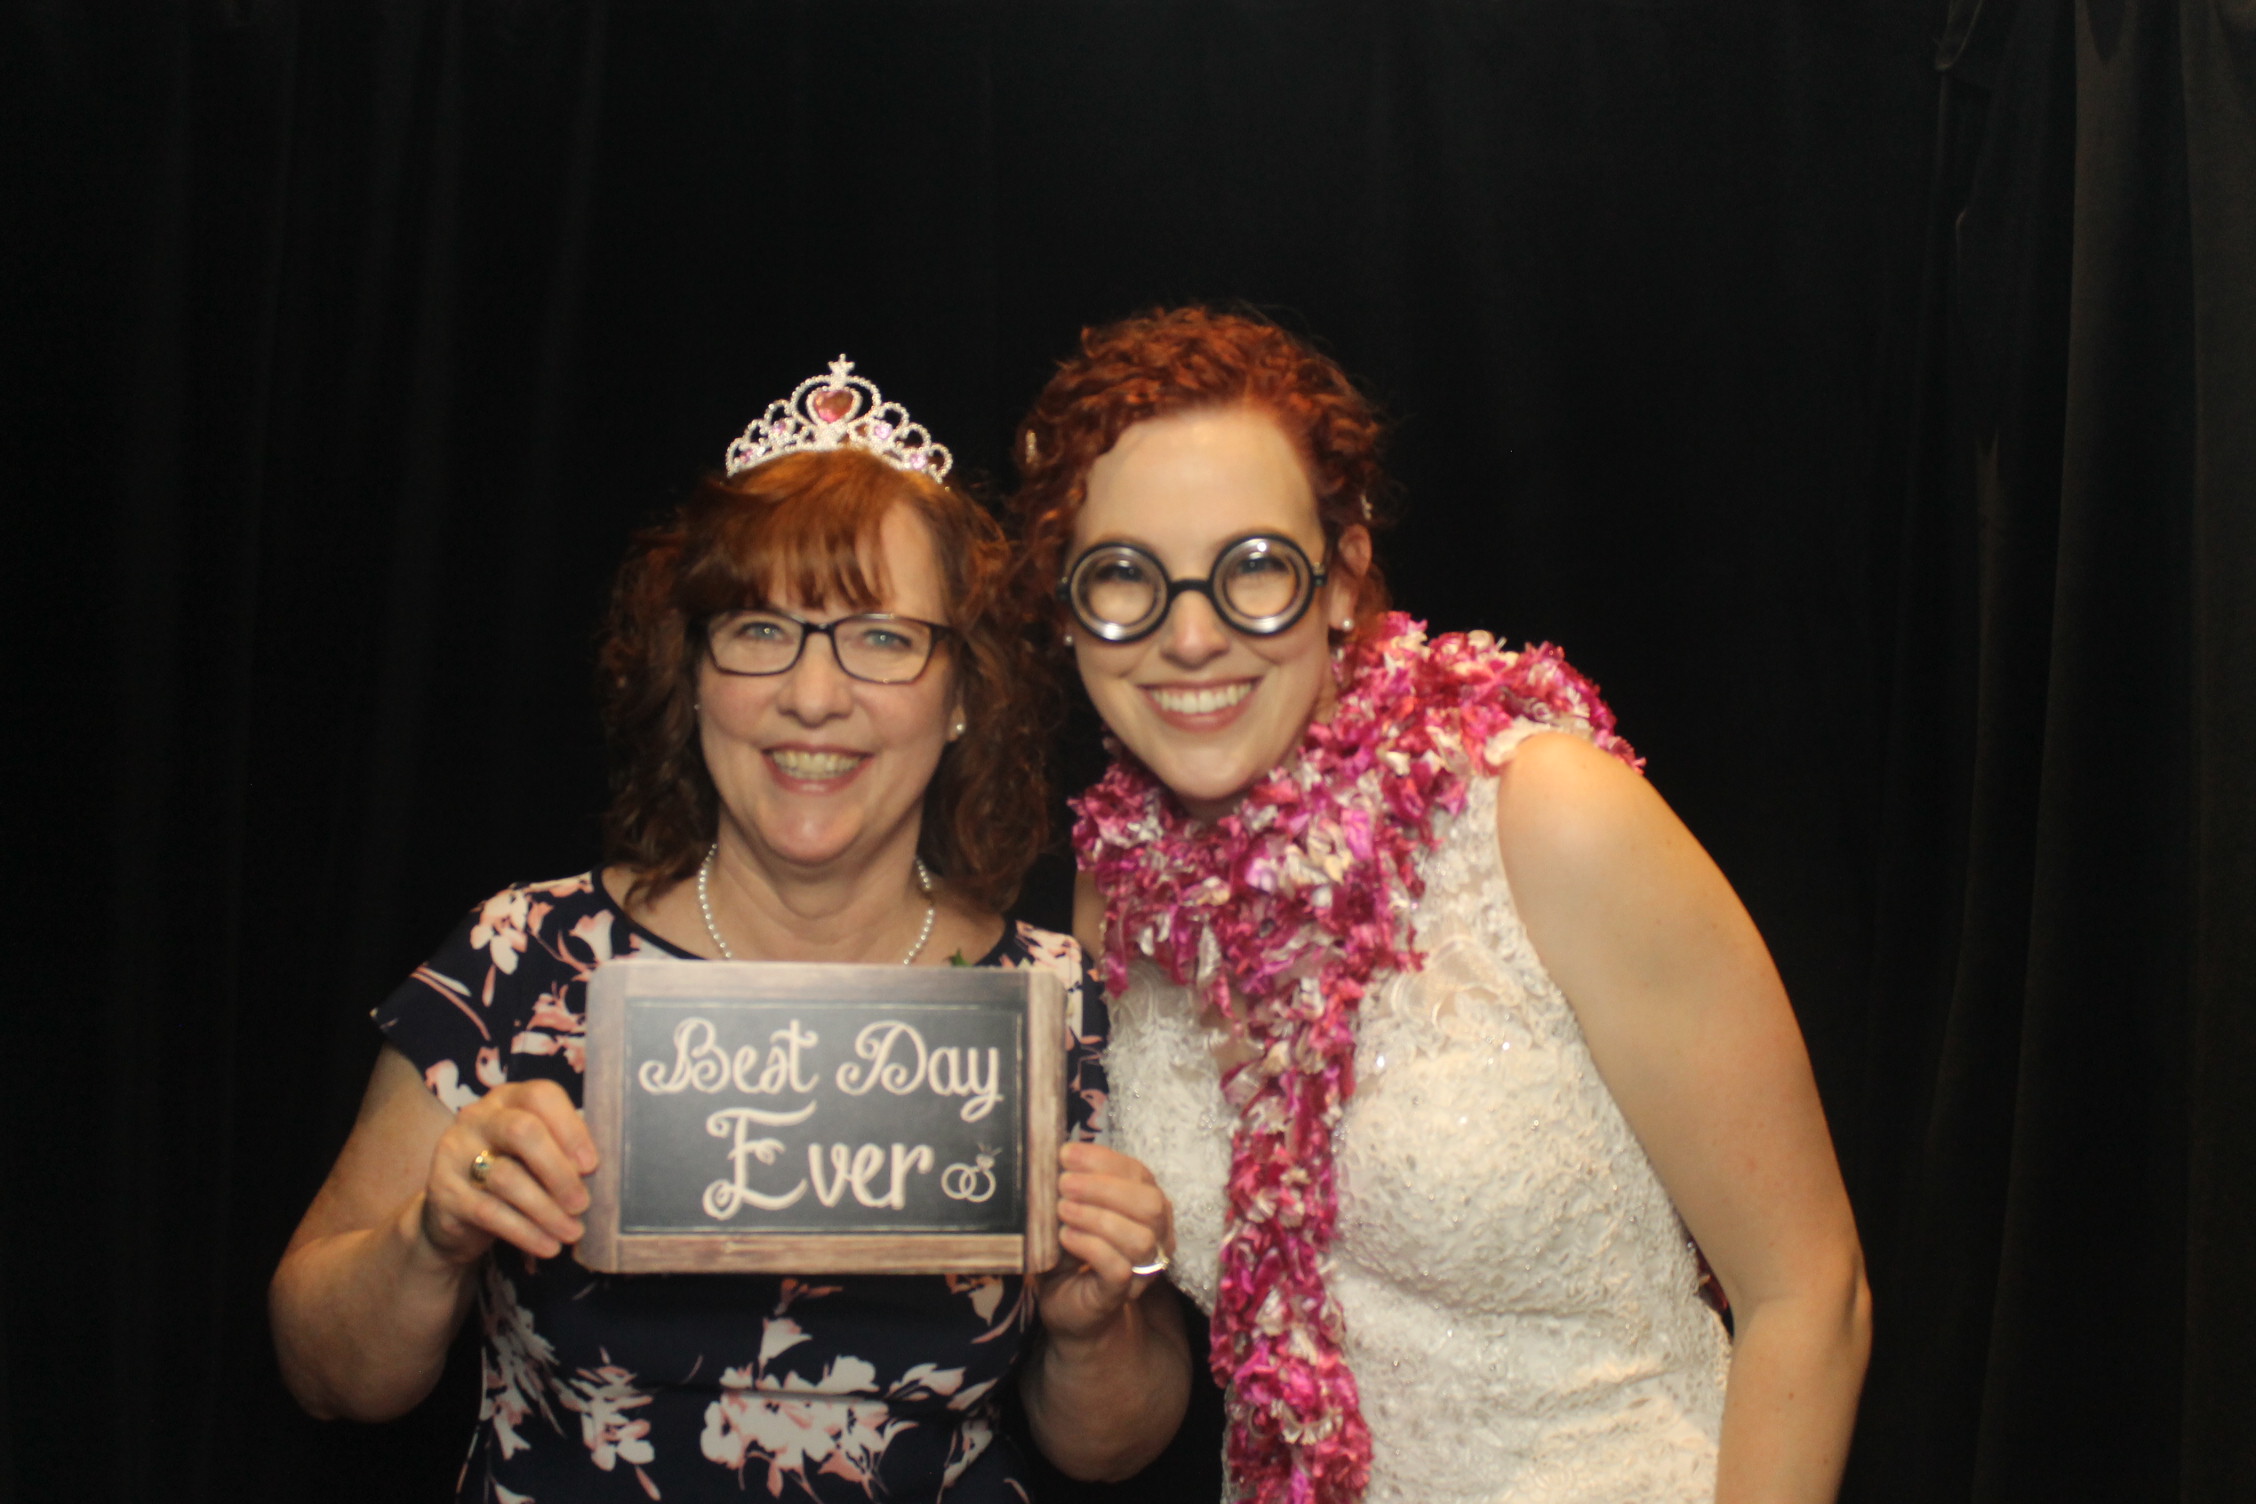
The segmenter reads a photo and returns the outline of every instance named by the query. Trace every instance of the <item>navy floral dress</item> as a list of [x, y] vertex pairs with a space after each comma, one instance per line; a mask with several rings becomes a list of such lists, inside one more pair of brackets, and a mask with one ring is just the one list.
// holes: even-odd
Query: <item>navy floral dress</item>
[[[1026, 1501], [1024, 1462], [997, 1429], [998, 1390], [1020, 1356], [1035, 1316], [1032, 1290], [1017, 1276], [600, 1275], [566, 1255], [543, 1261], [499, 1244], [482, 1268], [483, 1402], [457, 1498], [493, 1504], [562, 1504], [611, 1500]], [[477, 907], [440, 951], [374, 1011], [377, 1025], [420, 1071], [439, 1101], [455, 1110], [508, 1080], [552, 1079], [581, 1101], [586, 980], [613, 956], [682, 954], [631, 922], [592, 874], [510, 888]], [[1105, 1006], [1073, 939], [1016, 923], [977, 965], [1051, 967], [1066, 985], [1068, 1131], [1079, 1140], [1094, 1137], [1103, 1122]]]

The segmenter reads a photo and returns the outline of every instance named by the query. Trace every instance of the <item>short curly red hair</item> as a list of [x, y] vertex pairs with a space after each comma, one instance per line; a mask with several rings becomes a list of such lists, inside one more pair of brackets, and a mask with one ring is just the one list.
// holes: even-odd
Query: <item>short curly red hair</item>
[[612, 761], [612, 802], [604, 821], [606, 860], [633, 872], [631, 896], [661, 892], [694, 873], [718, 827], [718, 797], [702, 754], [694, 701], [711, 618], [727, 611], [765, 607], [785, 587], [807, 606], [874, 610], [880, 587], [864, 569], [886, 515], [904, 505], [924, 522], [934, 542], [954, 638], [946, 645], [967, 730], [948, 747], [925, 793], [919, 854], [965, 896], [991, 910], [1007, 909], [1047, 836], [1048, 819], [1043, 748], [1053, 716], [1048, 687], [1007, 589], [1012, 557], [1000, 525], [979, 502], [953, 487], [905, 472], [864, 451], [788, 453], [732, 478], [709, 477], [666, 522], [637, 534], [617, 576], [599, 652], [598, 694]]
[[[1082, 332], [1079, 354], [1063, 362], [1017, 430], [1014, 454], [1022, 480], [1010, 504], [1022, 535], [1018, 588], [1029, 603], [1053, 600], [1092, 467], [1132, 425], [1144, 420], [1207, 408], [1247, 406], [1268, 414], [1297, 448], [1310, 472], [1320, 525], [1329, 545], [1351, 526], [1375, 527], [1385, 520], [1393, 489], [1379, 461], [1385, 427], [1374, 406], [1336, 362], [1265, 318], [1192, 306], [1153, 312]], [[1375, 623], [1390, 605], [1384, 578], [1375, 559], [1361, 580], [1354, 613], [1360, 628]], [[1056, 621], [1055, 612], [1038, 611], [1039, 620]]]

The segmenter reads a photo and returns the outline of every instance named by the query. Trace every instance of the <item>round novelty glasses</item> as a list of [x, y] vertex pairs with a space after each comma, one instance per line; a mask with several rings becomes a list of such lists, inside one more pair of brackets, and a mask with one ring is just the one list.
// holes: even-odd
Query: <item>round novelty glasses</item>
[[1108, 643], [1127, 643], [1146, 637], [1162, 625], [1178, 596], [1189, 591], [1205, 595], [1221, 620], [1232, 629], [1253, 636], [1272, 636], [1286, 631], [1300, 619], [1326, 579], [1326, 571], [1312, 565], [1302, 548], [1288, 537], [1263, 534], [1241, 539], [1222, 550], [1206, 578], [1169, 578], [1158, 557], [1138, 546], [1120, 542], [1095, 545], [1074, 560], [1057, 586], [1057, 594], [1084, 629]]
[[828, 636], [839, 667], [852, 678], [876, 684], [904, 684], [919, 679], [948, 626], [884, 612], [858, 614], [827, 623], [814, 623], [784, 611], [736, 611], [714, 618], [708, 629], [709, 652], [715, 667], [725, 673], [752, 677], [785, 674], [798, 663], [810, 635]]

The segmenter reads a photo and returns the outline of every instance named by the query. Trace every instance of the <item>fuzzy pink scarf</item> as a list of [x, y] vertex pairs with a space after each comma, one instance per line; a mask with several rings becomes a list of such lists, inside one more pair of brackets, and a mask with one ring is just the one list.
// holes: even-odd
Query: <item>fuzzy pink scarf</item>
[[1342, 1349], [1342, 1320], [1322, 1274], [1338, 1218], [1332, 1134], [1353, 1091], [1358, 1006], [1376, 976], [1421, 965], [1411, 925], [1423, 887], [1417, 857], [1436, 842], [1436, 812], [1462, 810], [1470, 777], [1496, 771], [1509, 753], [1499, 738], [1521, 719], [1576, 732], [1637, 767], [1599, 695], [1551, 646], [1503, 652], [1485, 632], [1426, 640], [1422, 624], [1395, 613], [1375, 635], [1347, 643], [1334, 666], [1341, 691], [1333, 717], [1310, 725], [1292, 758], [1256, 783], [1232, 813], [1208, 826], [1194, 821], [1147, 771], [1124, 755], [1076, 802], [1075, 849], [1107, 901], [1106, 983], [1118, 996], [1132, 956], [1151, 958], [1178, 985], [1194, 984], [1258, 1053], [1224, 1077], [1224, 1096], [1238, 1110], [1209, 1361], [1229, 1395], [1228, 1459], [1236, 1487], [1262, 1504], [1355, 1504], [1369, 1483], [1370, 1438]]

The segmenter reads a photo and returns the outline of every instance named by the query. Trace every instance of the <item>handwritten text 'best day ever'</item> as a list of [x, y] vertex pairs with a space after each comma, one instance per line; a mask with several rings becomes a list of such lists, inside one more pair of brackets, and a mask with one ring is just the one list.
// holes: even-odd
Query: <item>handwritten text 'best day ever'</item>
[[[806, 1175], [795, 1178], [796, 1167], [776, 1168], [786, 1155], [783, 1141], [762, 1130], [797, 1127], [815, 1116], [822, 1079], [811, 1058], [820, 1037], [794, 1018], [771, 1033], [768, 1050], [747, 1043], [730, 1052], [708, 1018], [693, 1016], [679, 1020], [672, 1033], [672, 1060], [646, 1059], [633, 1077], [640, 1090], [660, 1097], [688, 1092], [806, 1100], [785, 1109], [733, 1104], [710, 1113], [706, 1132], [727, 1142], [731, 1176], [713, 1181], [703, 1191], [702, 1208], [714, 1220], [728, 1220], [743, 1206], [774, 1213], [794, 1206], [811, 1190], [823, 1207], [836, 1207], [848, 1193], [865, 1208], [897, 1210], [905, 1206], [909, 1176], [932, 1174], [937, 1158], [929, 1144], [808, 1143]], [[957, 1114], [966, 1123], [983, 1121], [1002, 1099], [1001, 1051], [993, 1047], [929, 1046], [917, 1026], [895, 1018], [865, 1024], [853, 1039], [854, 1058], [838, 1065], [830, 1081], [844, 1097], [864, 1097], [873, 1091], [963, 1099]], [[957, 1202], [985, 1202], [996, 1192], [992, 1155], [982, 1152], [970, 1163], [951, 1164], [940, 1171], [939, 1189]]]

